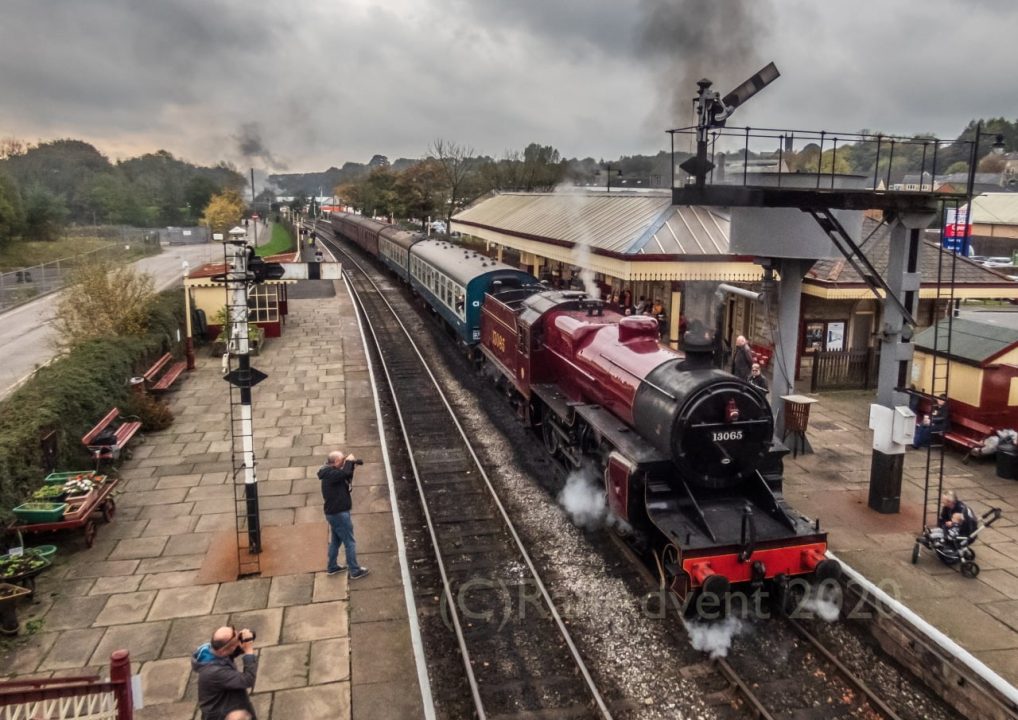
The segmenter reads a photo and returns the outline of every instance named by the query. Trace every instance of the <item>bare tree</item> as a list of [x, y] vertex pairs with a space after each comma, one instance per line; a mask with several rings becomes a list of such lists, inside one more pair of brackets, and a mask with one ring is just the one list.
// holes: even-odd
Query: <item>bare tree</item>
[[451, 218], [457, 206], [463, 199], [465, 190], [472, 171], [472, 165], [471, 160], [475, 151], [472, 147], [459, 144], [439, 138], [434, 141], [428, 151], [438, 162], [441, 172], [448, 187], [449, 195], [449, 203], [446, 215], [446, 229], [451, 230]]

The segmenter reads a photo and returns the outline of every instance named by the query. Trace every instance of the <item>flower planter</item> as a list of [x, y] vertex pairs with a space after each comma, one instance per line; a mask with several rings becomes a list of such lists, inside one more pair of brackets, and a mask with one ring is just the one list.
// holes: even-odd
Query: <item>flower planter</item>
[[34, 523], [55, 522], [61, 520], [68, 505], [64, 503], [40, 502], [39, 501], [26, 503], [13, 509], [13, 512], [20, 521], [29, 524]]
[[44, 479], [44, 484], [49, 485], [63, 485], [68, 481], [73, 479], [80, 478], [95, 479], [95, 471], [85, 470], [82, 471], [68, 471], [56, 473], [52, 473]]
[[29, 589], [6, 583], [0, 583], [0, 634], [7, 635], [17, 635], [19, 631], [19, 624], [16, 612], [16, 606], [19, 599], [31, 593]]

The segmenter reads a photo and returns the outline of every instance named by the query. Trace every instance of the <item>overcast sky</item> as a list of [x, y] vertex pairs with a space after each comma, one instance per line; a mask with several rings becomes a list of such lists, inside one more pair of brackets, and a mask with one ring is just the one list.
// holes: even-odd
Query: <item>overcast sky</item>
[[227, 162], [269, 170], [312, 171], [380, 155], [420, 158], [438, 136], [495, 156], [533, 142], [555, 146], [566, 157], [616, 158], [621, 154], [653, 153], [668, 146], [665, 129], [690, 124], [689, 102], [696, 77], [709, 76], [723, 93], [773, 59], [783, 76], [739, 111], [732, 124], [848, 131], [868, 128], [900, 133], [929, 131], [954, 138], [972, 116], [1018, 118], [1018, 85], [1013, 50], [1018, 4], [1012, 0], [859, 0], [835, 2], [804, 0], [289, 0], [4, 0], [0, 30], [0, 135], [33, 142], [61, 137], [85, 138], [113, 159], [161, 149], [198, 163]]

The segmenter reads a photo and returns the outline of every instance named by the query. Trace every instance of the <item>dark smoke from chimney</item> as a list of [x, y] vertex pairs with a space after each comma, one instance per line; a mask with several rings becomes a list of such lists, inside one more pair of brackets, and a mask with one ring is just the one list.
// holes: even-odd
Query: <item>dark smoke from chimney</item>
[[764, 63], [757, 49], [770, 32], [769, 19], [773, 14], [770, 0], [644, 0], [645, 17], [639, 40], [639, 54], [656, 65], [661, 95], [655, 123], [658, 127], [681, 127], [693, 124], [692, 100], [697, 90], [696, 82], [705, 76], [714, 82], [713, 89], [724, 95], [760, 68]]
[[245, 159], [249, 160], [260, 159], [269, 169], [286, 170], [286, 165], [272, 155], [262, 140], [260, 125], [256, 122], [241, 124], [238, 134], [234, 136], [238, 150]]

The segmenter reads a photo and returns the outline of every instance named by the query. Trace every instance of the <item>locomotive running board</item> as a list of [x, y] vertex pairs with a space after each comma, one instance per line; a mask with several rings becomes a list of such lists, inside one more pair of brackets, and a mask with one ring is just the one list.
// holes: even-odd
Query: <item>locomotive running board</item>
[[773, 517], [793, 531], [797, 531], [795, 520], [788, 515], [782, 507], [777, 497], [770, 488], [760, 471], [756, 470], [747, 484], [752, 498], [756, 503], [763, 508]]

